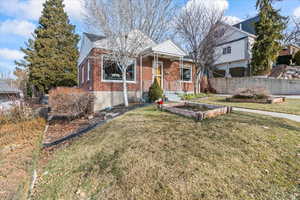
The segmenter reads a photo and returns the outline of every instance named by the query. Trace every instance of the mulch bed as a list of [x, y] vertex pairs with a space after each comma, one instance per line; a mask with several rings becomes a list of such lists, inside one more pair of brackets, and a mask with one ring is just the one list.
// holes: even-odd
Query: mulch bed
[[274, 97], [274, 98], [272, 97], [264, 99], [245, 98], [236, 98], [232, 97], [230, 98], [226, 98], [226, 101], [230, 102], [241, 103], [258, 103], [267, 104], [282, 103], [286, 101], [285, 97]]
[[105, 110], [101, 111], [87, 117], [82, 117], [78, 119], [70, 120], [54, 120], [49, 122], [48, 128], [45, 134], [43, 139], [43, 143], [44, 147], [48, 147], [62, 143], [65, 141], [89, 131], [101, 124], [103, 124], [109, 120], [121, 115], [129, 111], [139, 107], [143, 106], [143, 104], [130, 104], [130, 107], [118, 106], [111, 108], [113, 109]]

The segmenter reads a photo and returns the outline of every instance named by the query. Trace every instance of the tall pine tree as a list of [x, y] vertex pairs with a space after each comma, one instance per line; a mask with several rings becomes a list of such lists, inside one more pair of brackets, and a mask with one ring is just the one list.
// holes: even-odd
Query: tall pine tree
[[256, 6], [259, 11], [259, 21], [255, 25], [256, 33], [257, 37], [256, 41], [252, 50], [253, 58], [252, 56], [251, 71], [252, 75], [266, 75], [271, 71], [273, 62], [275, 61], [281, 48], [280, 40], [284, 39], [282, 33], [286, 26], [286, 18], [281, 16], [279, 13], [279, 10], [275, 10], [272, 6], [272, 2], [275, 0], [257, 0]]
[[44, 93], [54, 87], [61, 86], [72, 86], [76, 85], [77, 79], [77, 61], [79, 54], [77, 47], [79, 36], [75, 32], [75, 26], [71, 25], [64, 9], [63, 0], [46, 0], [42, 14], [39, 20], [39, 24], [34, 33], [34, 40], [30, 39], [25, 48], [20, 48], [25, 54], [24, 60], [20, 62], [16, 62], [17, 65], [27, 67], [29, 72], [29, 81], [39, 93]]

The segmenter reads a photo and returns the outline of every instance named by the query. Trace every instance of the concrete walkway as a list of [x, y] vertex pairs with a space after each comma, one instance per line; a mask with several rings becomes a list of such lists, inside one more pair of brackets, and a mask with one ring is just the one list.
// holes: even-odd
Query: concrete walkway
[[[284, 97], [290, 99], [300, 99], [300, 95], [271, 95], [274, 97]], [[229, 97], [233, 95], [228, 94], [216, 94], [216, 96], [225, 97]]]
[[240, 108], [233, 107], [233, 110], [236, 111], [246, 112], [259, 114], [264, 115], [266, 115], [278, 118], [283, 118], [298, 122], [300, 122], [300, 117], [299, 115], [295, 115], [282, 113], [273, 112], [257, 110], [250, 109]]

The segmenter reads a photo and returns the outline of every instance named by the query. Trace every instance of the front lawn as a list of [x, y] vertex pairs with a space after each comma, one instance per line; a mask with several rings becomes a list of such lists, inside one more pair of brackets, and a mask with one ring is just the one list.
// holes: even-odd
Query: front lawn
[[31, 181], [32, 172], [37, 158], [40, 146], [40, 143], [45, 125], [45, 121], [41, 119], [33, 119], [27, 121], [21, 122], [1, 123], [0, 126], [0, 199], [27, 199], [27, 195]]
[[300, 115], [300, 99], [286, 99], [286, 102], [277, 104], [272, 104], [252, 103], [241, 103], [229, 102], [225, 101], [226, 97], [209, 97], [203, 99], [197, 100], [197, 102], [214, 104], [217, 105], [226, 105], [236, 107], [246, 108], [260, 110], [275, 112], [286, 113], [291, 114]]
[[64, 146], [56, 150], [51, 159], [45, 166], [40, 169], [39, 176], [33, 199], [134, 199], [138, 200], [187, 199], [200, 199], [213, 200], [217, 199], [244, 200], [295, 199], [299, 198], [300, 162], [299, 156], [300, 150], [300, 123], [270, 117], [238, 112], [212, 119], [199, 122], [172, 114], [158, 111], [151, 106], [130, 112], [116, 119], [78, 139], [69, 146]]

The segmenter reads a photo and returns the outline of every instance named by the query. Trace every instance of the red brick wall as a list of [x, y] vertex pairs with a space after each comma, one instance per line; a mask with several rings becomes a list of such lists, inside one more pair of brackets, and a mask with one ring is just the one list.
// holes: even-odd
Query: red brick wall
[[[90, 53], [88, 58], [86, 58], [79, 67], [79, 86], [87, 90], [100, 91], [122, 91], [123, 89], [122, 83], [110, 82], [101, 82], [102, 76], [101, 71], [102, 55], [106, 53], [106, 51], [99, 49], [93, 49]], [[158, 59], [163, 62], [164, 89], [170, 91], [175, 91], [182, 90], [186, 92], [193, 92], [193, 83], [186, 83], [184, 82], [180, 83], [180, 74], [179, 61], [172, 61], [168, 59]], [[142, 65], [143, 63], [142, 75], [143, 73], [143, 90], [147, 92], [152, 82], [152, 67], [153, 57], [143, 58]], [[128, 91], [140, 91], [140, 59], [137, 59], [136, 72], [136, 83], [127, 83]], [[87, 60], [89, 59], [91, 70], [90, 81], [87, 81]], [[82, 85], [81, 78], [82, 76], [81, 71], [84, 66], [85, 81]], [[193, 78], [194, 76], [195, 70], [193, 66]]]

